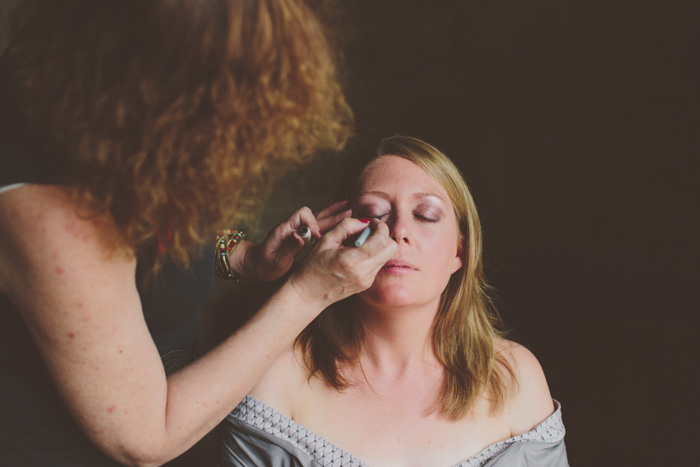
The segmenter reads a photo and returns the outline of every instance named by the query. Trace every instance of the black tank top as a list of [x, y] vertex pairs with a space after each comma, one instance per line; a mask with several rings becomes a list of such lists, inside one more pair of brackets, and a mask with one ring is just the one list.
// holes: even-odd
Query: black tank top
[[[26, 326], [9, 298], [0, 292], [0, 466], [112, 466], [117, 464], [99, 451], [81, 432], [57, 394]], [[171, 373], [185, 365], [193, 358], [199, 312], [209, 292], [213, 276], [213, 253], [209, 247], [204, 248], [193, 257], [191, 267], [184, 269], [167, 260], [159, 274], [148, 282], [144, 282], [144, 273], [150, 266], [147, 259], [139, 257], [137, 262], [136, 281], [147, 325], [160, 354], [167, 372]], [[29, 130], [17, 111], [5, 71], [4, 60], [0, 59], [0, 187], [16, 183], [60, 184], [65, 168], [46, 157], [47, 139], [36, 129]]]

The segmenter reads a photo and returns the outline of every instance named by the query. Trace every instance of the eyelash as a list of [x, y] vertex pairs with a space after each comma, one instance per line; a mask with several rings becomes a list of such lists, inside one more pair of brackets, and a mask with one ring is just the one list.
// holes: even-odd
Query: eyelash
[[[418, 219], [422, 221], [434, 223], [440, 221], [439, 217], [431, 217], [415, 213], [414, 212], [413, 216]], [[388, 213], [382, 214], [375, 214], [366, 213], [362, 217], [372, 218], [376, 218], [380, 220], [388, 215]]]
[[415, 217], [424, 221], [434, 223], [439, 221], [439, 218], [433, 217], [428, 217], [423, 215], [415, 214], [414, 215]]

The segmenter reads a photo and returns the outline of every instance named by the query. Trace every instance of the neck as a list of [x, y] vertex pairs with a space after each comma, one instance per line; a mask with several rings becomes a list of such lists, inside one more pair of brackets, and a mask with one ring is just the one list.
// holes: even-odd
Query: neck
[[439, 301], [425, 305], [417, 306], [383, 307], [368, 304], [359, 300], [355, 303], [354, 310], [357, 314], [359, 323], [363, 331], [363, 338], [361, 344], [359, 358], [363, 361], [380, 371], [386, 371], [398, 374], [402, 373], [417, 365], [430, 364], [436, 364], [432, 344], [432, 324], [438, 309]]

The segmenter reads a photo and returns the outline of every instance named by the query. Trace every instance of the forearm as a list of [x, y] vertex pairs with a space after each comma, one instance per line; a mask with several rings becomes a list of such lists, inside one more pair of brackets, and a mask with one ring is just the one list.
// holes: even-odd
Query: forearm
[[[153, 415], [162, 414], [163, 421], [154, 424], [160, 428], [149, 434], [149, 439], [133, 439], [134, 444], [121, 451], [112, 454], [120, 460], [138, 464], [158, 464], [173, 458], [193, 445], [220, 422], [250, 390], [264, 372], [287, 347], [291, 346], [298, 333], [321, 311], [302, 301], [291, 286], [286, 282], [261, 308], [252, 319], [218, 346], [197, 361], [168, 378], [164, 411], [155, 410]], [[148, 425], [154, 426], [153, 419]], [[138, 430], [129, 430], [134, 434]]]
[[113, 223], [107, 214], [98, 219], [80, 217], [69, 193], [59, 187], [26, 186], [0, 196], [0, 286], [20, 312], [32, 335], [57, 390], [79, 426], [99, 449], [122, 463], [145, 465], [162, 463], [185, 451], [227, 415], [282, 351], [290, 346], [297, 335], [325, 306], [369, 287], [379, 267], [395, 252], [396, 244], [386, 235], [371, 237], [362, 249], [344, 248], [342, 242], [365, 227], [361, 222], [347, 219], [327, 233], [283, 286], [267, 300], [247, 324], [203, 358], [167, 379], [158, 352], [147, 325], [135, 281], [136, 258], [131, 250], [121, 244], [107, 250], [101, 240], [113, 236]]

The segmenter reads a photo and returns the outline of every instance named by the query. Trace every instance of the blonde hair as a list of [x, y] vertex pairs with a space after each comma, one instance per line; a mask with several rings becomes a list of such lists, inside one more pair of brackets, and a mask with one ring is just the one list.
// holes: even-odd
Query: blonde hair
[[[497, 338], [502, 337], [498, 327], [500, 320], [488, 296], [489, 287], [486, 283], [483, 270], [481, 228], [476, 207], [470, 192], [458, 168], [442, 152], [419, 139], [396, 135], [382, 141], [374, 157], [364, 166], [361, 175], [370, 169], [376, 160], [387, 155], [400, 156], [416, 164], [437, 181], [447, 192], [454, 208], [459, 231], [458, 241], [463, 253], [463, 266], [452, 275], [441, 297], [438, 311], [432, 326], [432, 344], [435, 355], [444, 368], [444, 382], [437, 406], [451, 419], [458, 419], [466, 415], [477, 399], [485, 394], [490, 398], [492, 410], [500, 410], [504, 405], [508, 389], [507, 376], [514, 382], [514, 371], [495, 346]], [[327, 309], [301, 333], [296, 342], [310, 375], [320, 377], [340, 391], [350, 384], [340, 370], [340, 364], [355, 364], [362, 332], [346, 300]]]
[[[119, 235], [134, 251], [152, 251], [156, 235], [169, 233], [171, 241], [169, 252], [179, 263], [188, 264], [192, 248], [221, 227], [230, 227], [254, 210], [265, 188], [290, 164], [302, 162], [321, 148], [340, 149], [350, 135], [353, 117], [338, 84], [333, 54], [318, 18], [302, 0], [215, 0], [211, 1], [135, 0], [26, 0], [16, 13], [13, 41], [8, 49], [8, 63], [16, 102], [30, 126], [45, 137], [53, 163], [68, 168], [60, 183], [73, 187], [75, 197], [94, 214], [110, 212], [115, 219]], [[153, 269], [157, 269], [163, 258], [157, 258]]]

